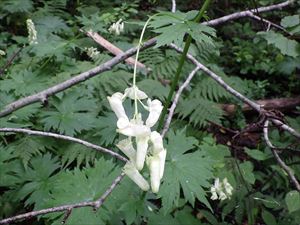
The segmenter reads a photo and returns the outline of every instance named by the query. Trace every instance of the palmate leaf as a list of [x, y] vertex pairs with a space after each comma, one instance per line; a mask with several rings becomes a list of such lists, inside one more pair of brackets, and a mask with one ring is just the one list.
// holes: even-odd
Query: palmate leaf
[[201, 43], [203, 42], [213, 44], [212, 37], [215, 37], [215, 30], [207, 26], [191, 21], [189, 21], [190, 17], [189, 13], [183, 13], [179, 12], [171, 14], [166, 12], [153, 18], [153, 21], [150, 22], [150, 27], [154, 28], [153, 32], [160, 34], [156, 37], [157, 43], [155, 47], [158, 47], [169, 44], [173, 42], [175, 44], [180, 46], [186, 33], [190, 34], [195, 41]]
[[[99, 198], [111, 184], [114, 179], [120, 174], [120, 168], [115, 167], [112, 161], [107, 161], [102, 158], [95, 162], [94, 167], [88, 167], [81, 169], [77, 168], [72, 171], [68, 171], [58, 174], [55, 178], [55, 186], [51, 192], [51, 199], [42, 207], [51, 207], [65, 204], [69, 204], [87, 201], [93, 201]], [[71, 215], [65, 224], [105, 224], [104, 222], [107, 218], [107, 210], [103, 207], [95, 213], [91, 208], [81, 208], [73, 210]], [[50, 220], [55, 219], [57, 220], [52, 224], [60, 224], [64, 213], [61, 213], [44, 215], [44, 217]]]
[[64, 97], [60, 100], [56, 98], [53, 103], [55, 110], [49, 111], [44, 111], [40, 114], [42, 118], [41, 121], [44, 125], [45, 130], [49, 130], [52, 128], [57, 129], [60, 133], [64, 133], [72, 136], [76, 134], [81, 132], [82, 130], [86, 130], [95, 127], [95, 123], [97, 120], [96, 116], [97, 114], [97, 104], [95, 100], [86, 97], [82, 97], [80, 93], [72, 91], [73, 92], [66, 93]]
[[206, 194], [203, 188], [208, 188], [211, 184], [207, 181], [213, 177], [211, 163], [211, 159], [206, 157], [198, 150], [191, 152], [199, 142], [193, 137], [186, 137], [184, 129], [175, 133], [170, 130], [168, 137], [168, 143], [166, 147], [168, 151], [164, 177], [162, 186], [160, 190], [159, 194], [162, 199], [163, 210], [165, 214], [169, 212], [179, 204], [180, 192], [180, 188], [182, 188], [185, 201], [193, 205], [196, 198], [210, 208], [210, 205], [206, 198]]

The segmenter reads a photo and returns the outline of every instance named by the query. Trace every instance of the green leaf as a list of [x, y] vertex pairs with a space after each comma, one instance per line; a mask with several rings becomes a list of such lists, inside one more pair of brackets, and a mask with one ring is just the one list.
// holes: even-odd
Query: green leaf
[[269, 156], [263, 152], [259, 150], [251, 149], [246, 148], [245, 152], [251, 157], [254, 159], [261, 161], [266, 159], [270, 157]]
[[194, 145], [197, 144], [197, 140], [192, 137], [186, 137], [184, 129], [175, 133], [170, 130], [168, 137], [168, 144], [165, 146], [168, 152], [164, 177], [162, 186], [159, 194], [162, 198], [162, 202], [163, 210], [165, 214], [179, 205], [180, 189], [181, 187], [186, 201], [193, 205], [196, 198], [210, 208], [210, 206], [206, 198], [206, 194], [203, 188], [208, 188], [211, 184], [207, 181], [212, 178], [213, 174], [212, 175], [211, 161], [209, 158], [205, 158], [201, 151], [196, 151], [190, 152], [190, 150], [194, 149]]
[[297, 191], [290, 191], [290, 192], [286, 194], [285, 198], [285, 202], [286, 202], [289, 213], [291, 213], [299, 210], [300, 208], [300, 193]]
[[275, 218], [269, 211], [265, 210], [263, 210], [262, 213], [262, 217], [264, 221], [267, 225], [276, 225], [277, 223]]
[[286, 28], [291, 27], [293, 27], [299, 25], [300, 21], [300, 16], [298, 15], [294, 15], [292, 16], [287, 16], [282, 19], [280, 25]]
[[3, 10], [7, 11], [11, 13], [24, 12], [28, 12], [32, 10], [33, 8], [33, 4], [31, 0], [25, 0], [21, 1], [17, 0], [4, 0], [2, 4], [3, 4]]
[[258, 32], [259, 35], [262, 35], [263, 38], [267, 40], [268, 44], [271, 44], [278, 48], [283, 55], [292, 56], [290, 57], [295, 57], [299, 56], [299, 43], [294, 40], [290, 40], [282, 35], [283, 34], [276, 33], [272, 31], [267, 31], [269, 32]]
[[255, 180], [255, 177], [253, 173], [253, 164], [251, 162], [247, 161], [245, 162], [240, 164], [240, 169], [243, 176], [245, 180], [249, 182], [250, 184], [254, 184]]

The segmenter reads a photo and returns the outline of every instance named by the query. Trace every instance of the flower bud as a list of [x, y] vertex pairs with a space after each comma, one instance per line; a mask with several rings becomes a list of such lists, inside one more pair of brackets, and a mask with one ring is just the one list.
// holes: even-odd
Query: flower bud
[[145, 160], [147, 153], [148, 146], [149, 136], [137, 136], [136, 139], [137, 150], [136, 157], [136, 166], [138, 170], [142, 170], [144, 165]]
[[153, 157], [149, 157], [149, 166], [150, 174], [151, 188], [153, 193], [157, 193], [159, 191], [160, 181], [160, 160], [158, 156], [151, 156]]
[[122, 104], [123, 94], [119, 92], [115, 92], [111, 97], [107, 97], [107, 98], [112, 109], [118, 118], [118, 119], [123, 118], [127, 118], [128, 121], [128, 118], [125, 112], [124, 108]]
[[158, 100], [156, 99], [152, 101], [149, 98], [147, 102], [149, 110], [149, 115], [146, 121], [146, 126], [151, 127], [155, 125], [155, 124], [158, 120], [160, 115], [163, 108], [162, 103]]
[[144, 178], [138, 171], [135, 167], [133, 163], [129, 162], [124, 166], [123, 170], [126, 175], [134, 182], [144, 191], [146, 191], [150, 188], [148, 183]]
[[117, 144], [116, 145], [130, 160], [134, 161], [136, 158], [136, 152], [134, 148], [133, 147], [132, 142], [130, 138], [127, 138], [122, 140]]

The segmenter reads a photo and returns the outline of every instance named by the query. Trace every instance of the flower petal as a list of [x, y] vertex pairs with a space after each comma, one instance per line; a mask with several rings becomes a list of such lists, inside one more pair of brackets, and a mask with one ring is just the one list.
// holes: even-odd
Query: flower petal
[[124, 94], [130, 98], [134, 100], [135, 98], [135, 90], [136, 92], [136, 98], [142, 100], [148, 98], [148, 97], [143, 91], [139, 90], [137, 86], [133, 87], [135, 86], [128, 88], [126, 88]]
[[151, 132], [151, 134], [150, 139], [153, 145], [153, 154], [157, 154], [164, 149], [163, 146], [163, 141], [161, 135], [156, 131], [155, 131]]
[[160, 179], [162, 179], [164, 173], [165, 161], [167, 152], [166, 149], [163, 149], [162, 151], [158, 153], [158, 154], [160, 161]]
[[149, 136], [137, 136], [136, 139], [137, 150], [136, 157], [136, 166], [138, 170], [142, 170], [144, 165], [145, 160], [147, 153], [148, 146]]
[[141, 136], [145, 136], [150, 135], [151, 131], [150, 128], [144, 125], [135, 124], [123, 118], [120, 118], [117, 123], [117, 128], [118, 126], [117, 132], [118, 132], [124, 135], [131, 137]]
[[123, 94], [119, 92], [115, 93], [110, 97], [107, 97], [107, 98], [112, 109], [118, 118], [118, 119], [123, 118], [128, 118], [126, 114], [123, 106], [122, 103]]
[[127, 162], [123, 169], [123, 170], [126, 175], [134, 182], [144, 191], [146, 191], [150, 188], [148, 183], [144, 178], [138, 171], [135, 167], [135, 165], [131, 162]]
[[129, 159], [134, 161], [136, 158], [136, 152], [132, 144], [131, 138], [127, 138], [122, 140], [117, 144], [116, 145]]
[[151, 187], [153, 193], [157, 193], [159, 191], [160, 181], [160, 160], [158, 156], [151, 156], [153, 157], [149, 157], [149, 164]]
[[158, 120], [160, 115], [163, 108], [162, 103], [158, 100], [156, 99], [152, 101], [149, 98], [147, 102], [149, 109], [149, 115], [146, 121], [146, 126], [151, 127], [155, 125], [155, 124]]

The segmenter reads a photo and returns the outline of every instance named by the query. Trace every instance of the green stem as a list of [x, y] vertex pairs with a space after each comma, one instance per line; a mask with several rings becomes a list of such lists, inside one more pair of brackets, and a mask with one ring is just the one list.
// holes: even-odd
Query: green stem
[[[180, 74], [182, 70], [186, 57], [188, 50], [192, 41], [192, 39], [191, 35], [188, 35], [180, 60], [175, 76], [172, 82], [171, 88], [165, 104], [159, 121], [158, 130], [161, 130], [163, 126], [165, 115], [166, 117], [167, 110], [170, 104], [175, 91], [177, 85], [179, 80]], [[205, 0], [205, 1], [195, 19], [194, 18], [194, 22], [199, 22], [203, 16], [211, 1], [212, 0]]]

